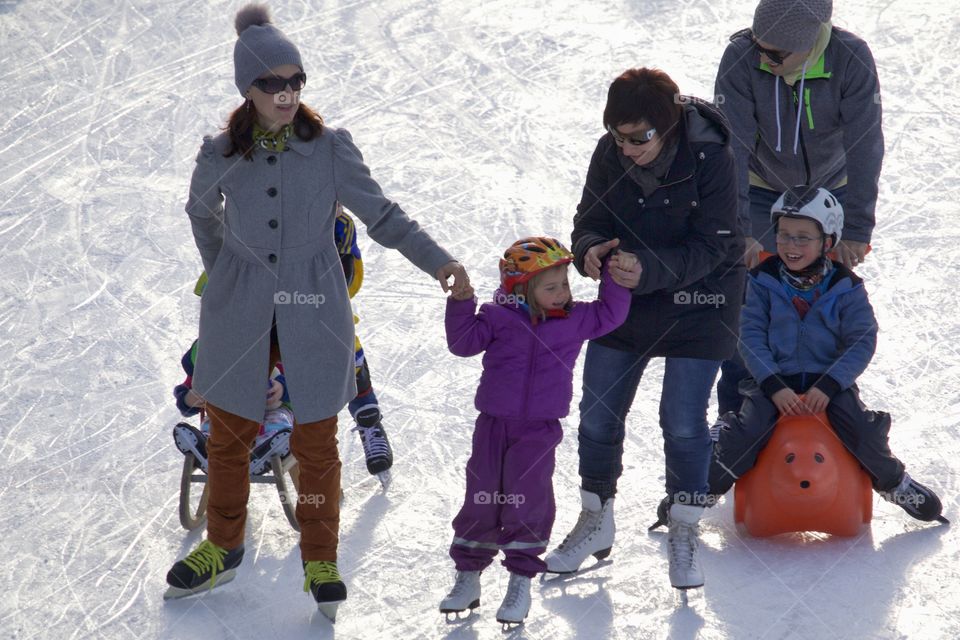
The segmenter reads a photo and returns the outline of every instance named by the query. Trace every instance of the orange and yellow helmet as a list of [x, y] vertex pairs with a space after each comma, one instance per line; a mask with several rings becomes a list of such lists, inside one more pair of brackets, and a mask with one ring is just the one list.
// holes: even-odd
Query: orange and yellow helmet
[[511, 293], [516, 285], [528, 282], [535, 274], [549, 268], [559, 265], [567, 264], [573, 262], [573, 254], [556, 239], [548, 237], [527, 237], [513, 243], [505, 252], [499, 263], [502, 287], [506, 293]]

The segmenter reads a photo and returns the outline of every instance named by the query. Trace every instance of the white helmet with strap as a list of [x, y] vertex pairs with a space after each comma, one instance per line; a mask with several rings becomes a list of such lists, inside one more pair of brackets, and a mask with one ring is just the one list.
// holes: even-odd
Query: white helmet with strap
[[844, 222], [844, 215], [842, 206], [836, 197], [825, 188], [812, 189], [808, 186], [804, 185], [791, 188], [782, 194], [772, 207], [770, 216], [771, 222], [774, 226], [781, 216], [807, 218], [812, 219], [819, 224], [824, 234], [834, 236], [834, 245], [840, 241]]

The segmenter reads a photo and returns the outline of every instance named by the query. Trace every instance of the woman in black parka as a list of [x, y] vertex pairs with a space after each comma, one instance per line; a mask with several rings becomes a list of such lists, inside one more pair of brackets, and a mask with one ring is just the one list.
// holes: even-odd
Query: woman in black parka
[[548, 571], [574, 572], [589, 555], [608, 556], [614, 538], [613, 499], [622, 467], [625, 420], [643, 372], [652, 357], [666, 358], [660, 406], [660, 424], [664, 437], [671, 582], [677, 589], [701, 586], [704, 580], [697, 561], [698, 522], [706, 502], [711, 443], [705, 417], [708, 401], [721, 361], [731, 356], [736, 348], [743, 281], [743, 239], [737, 228], [737, 194], [734, 158], [727, 123], [714, 105], [681, 95], [675, 83], [662, 70], [629, 69], [611, 84], [603, 119], [608, 133], [601, 137], [591, 160], [572, 235], [575, 264], [580, 272], [596, 279], [602, 259], [613, 250], [634, 254], [638, 263], [629, 272], [611, 264], [615, 280], [634, 291], [630, 315], [621, 328], [589, 343], [585, 360], [579, 431], [579, 452], [583, 511], [571, 534], [547, 557]]

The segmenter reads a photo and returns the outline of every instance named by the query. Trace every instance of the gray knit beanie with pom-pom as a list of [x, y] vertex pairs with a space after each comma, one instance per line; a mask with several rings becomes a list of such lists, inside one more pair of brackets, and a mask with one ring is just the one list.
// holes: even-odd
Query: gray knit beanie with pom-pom
[[774, 48], [790, 52], [804, 52], [812, 49], [816, 41], [821, 24], [829, 21], [832, 16], [832, 0], [761, 0], [756, 9], [752, 29], [754, 37]]
[[253, 81], [273, 68], [286, 64], [296, 64], [303, 72], [303, 67], [300, 54], [297, 48], [282, 32], [271, 23], [268, 9], [265, 5], [249, 4], [238, 10], [235, 21], [235, 26], [239, 37], [234, 49], [235, 83], [241, 95], [245, 96]]

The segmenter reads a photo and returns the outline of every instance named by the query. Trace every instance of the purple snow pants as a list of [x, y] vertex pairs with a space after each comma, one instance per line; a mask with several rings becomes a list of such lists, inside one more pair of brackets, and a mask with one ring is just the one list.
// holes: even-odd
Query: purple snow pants
[[506, 557], [502, 564], [511, 572], [532, 578], [547, 566], [540, 557], [546, 549], [555, 517], [555, 505], [552, 481], [555, 462], [555, 449], [563, 437], [559, 420], [528, 421], [497, 418], [481, 413], [477, 419], [473, 437], [472, 454], [467, 464], [465, 501], [462, 508], [453, 521], [454, 537], [450, 552], [458, 571], [479, 571], [491, 564], [498, 551], [503, 550]]

